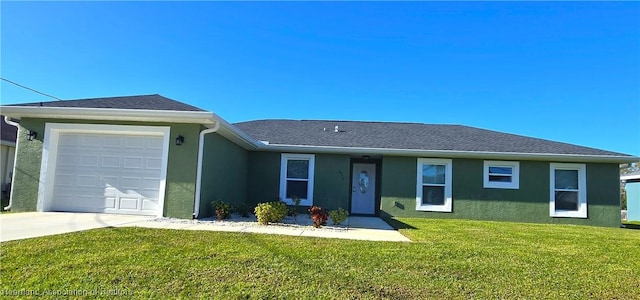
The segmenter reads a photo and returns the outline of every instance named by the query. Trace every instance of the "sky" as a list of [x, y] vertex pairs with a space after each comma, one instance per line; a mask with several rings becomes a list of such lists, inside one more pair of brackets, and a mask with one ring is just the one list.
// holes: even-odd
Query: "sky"
[[[22, 2], [0, 1], [0, 76], [58, 98], [69, 99], [148, 94], [158, 94], [214, 112], [231, 123], [259, 119], [314, 119], [412, 122], [442, 124], [458, 124], [564, 142], [640, 156], [640, 2], [166, 2]], [[3, 81], [0, 85], [0, 101], [3, 105], [54, 100]]]

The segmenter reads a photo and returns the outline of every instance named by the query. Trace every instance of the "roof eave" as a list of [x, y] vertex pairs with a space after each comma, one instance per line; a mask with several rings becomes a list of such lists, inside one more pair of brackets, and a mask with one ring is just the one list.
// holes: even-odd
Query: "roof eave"
[[215, 124], [213, 113], [204, 111], [179, 111], [157, 110], [131, 109], [95, 108], [55, 107], [9, 106], [1, 106], [0, 109], [3, 114], [15, 119], [26, 118], [45, 118], [68, 119], [91, 120], [135, 121], [159, 122], [182, 123], [193, 123], [207, 125], [211, 125]]
[[446, 158], [465, 158], [488, 159], [515, 160], [561, 161], [564, 162], [588, 162], [611, 163], [625, 163], [639, 161], [640, 157], [629, 156], [562, 154], [528, 153], [504, 152], [470, 151], [432, 150], [406, 149], [376, 148], [352, 147], [316, 146], [296, 145], [272, 144], [261, 144], [258, 149], [269, 151], [311, 152], [322, 153], [351, 154], [359, 154], [363, 155], [372, 154], [392, 155], [399, 156], [416, 156]]
[[219, 122], [220, 126], [219, 130], [217, 132], [221, 135], [247, 150], [254, 150], [259, 148], [263, 144], [258, 141], [247, 134], [235, 126], [229, 123], [215, 113], [211, 113], [216, 121]]

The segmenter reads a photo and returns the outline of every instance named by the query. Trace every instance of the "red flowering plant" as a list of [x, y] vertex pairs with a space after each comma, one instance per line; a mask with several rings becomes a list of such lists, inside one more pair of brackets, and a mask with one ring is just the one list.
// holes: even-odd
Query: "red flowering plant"
[[327, 212], [324, 208], [317, 206], [313, 206], [308, 209], [308, 211], [310, 214], [313, 221], [313, 226], [317, 228], [323, 225], [326, 225], [328, 217], [328, 213]]

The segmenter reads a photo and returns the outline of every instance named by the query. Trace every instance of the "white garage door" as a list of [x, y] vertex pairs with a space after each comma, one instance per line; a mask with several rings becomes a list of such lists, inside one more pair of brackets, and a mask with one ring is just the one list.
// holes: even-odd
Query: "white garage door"
[[67, 133], [61, 132], [58, 141], [51, 207], [53, 211], [69, 211], [148, 215], [158, 215], [162, 209], [159, 204], [162, 173], [163, 137], [150, 135], [129, 135], [82, 133]]

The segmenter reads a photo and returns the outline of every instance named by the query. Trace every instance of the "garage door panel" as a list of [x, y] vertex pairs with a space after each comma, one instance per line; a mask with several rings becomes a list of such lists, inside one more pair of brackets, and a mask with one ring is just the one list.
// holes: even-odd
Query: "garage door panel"
[[122, 181], [121, 186], [122, 189], [130, 189], [137, 190], [141, 188], [142, 179], [138, 177], [122, 177]]
[[79, 162], [79, 166], [84, 167], [97, 167], [98, 165], [98, 161], [99, 159], [97, 155], [81, 155], [80, 158]]
[[120, 197], [119, 205], [118, 209], [123, 210], [135, 210], [135, 211], [139, 210], [140, 199], [139, 198], [129, 197]]
[[157, 211], [159, 208], [158, 203], [157, 201], [153, 201], [149, 199], [143, 199], [142, 202], [142, 210], [145, 211]]
[[147, 157], [145, 160], [145, 169], [148, 170], [160, 170], [162, 166], [162, 159], [158, 158], [151, 158]]
[[156, 137], [158, 138], [147, 139], [147, 149], [153, 149], [162, 150], [163, 148], [163, 143], [164, 141], [162, 137]]
[[81, 137], [77, 135], [61, 135], [59, 138], [59, 145], [61, 145], [63, 147], [72, 147], [78, 145]]
[[158, 194], [161, 194], [156, 191], [141, 191], [138, 195], [142, 198], [157, 202], [158, 199], [160, 195]]
[[141, 169], [143, 166], [144, 157], [134, 157], [128, 156], [130, 157], [124, 157], [123, 160], [123, 168], [137, 169]]
[[104, 200], [104, 204], [105, 212], [107, 212], [110, 210], [116, 210], [117, 206], [117, 198], [115, 197], [105, 197]]
[[143, 178], [141, 187], [142, 187], [143, 190], [149, 190], [158, 191], [158, 189], [156, 187], [157, 184], [160, 180], [160, 178]]
[[92, 135], [88, 134], [86, 135], [82, 135], [82, 139], [81, 145], [84, 146], [99, 147], [101, 146], [103, 138], [103, 136], [99, 135]]
[[105, 136], [102, 141], [102, 147], [113, 148], [120, 148], [122, 145], [122, 137], [120, 136]]
[[57, 166], [68, 166], [75, 167], [78, 163], [79, 158], [77, 156], [73, 155], [66, 154], [60, 153], [57, 158]]
[[68, 196], [65, 198], [63, 198], [65, 205], [57, 207], [53, 210], [73, 211], [96, 212], [101, 212], [99, 200], [100, 201], [97, 197], [89, 195], [74, 195], [72, 196]]
[[76, 176], [76, 185], [84, 187], [92, 187], [90, 188], [100, 187], [99, 182], [99, 177], [96, 175], [80, 175]]
[[113, 156], [103, 155], [101, 159], [101, 163], [100, 167], [105, 168], [119, 168], [120, 166], [120, 157], [116, 156]]
[[70, 175], [58, 174], [55, 179], [56, 183], [56, 185], [61, 186], [73, 186], [75, 183], [75, 177], [74, 175]]
[[164, 137], [159, 136], [126, 136], [111, 134], [94, 134], [60, 133], [52, 200], [53, 210], [98, 212], [155, 215], [161, 210], [159, 202]]
[[125, 137], [124, 147], [122, 148], [129, 149], [144, 149], [145, 145], [145, 141], [141, 139], [134, 137]]

